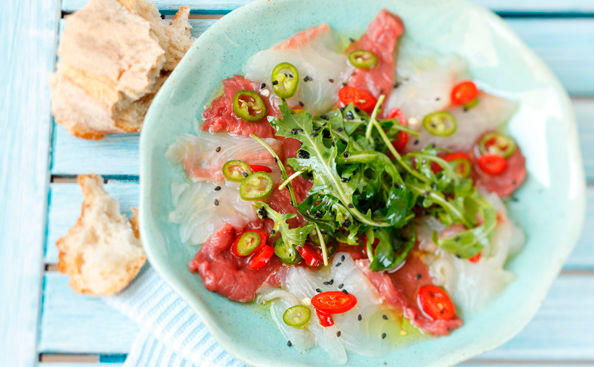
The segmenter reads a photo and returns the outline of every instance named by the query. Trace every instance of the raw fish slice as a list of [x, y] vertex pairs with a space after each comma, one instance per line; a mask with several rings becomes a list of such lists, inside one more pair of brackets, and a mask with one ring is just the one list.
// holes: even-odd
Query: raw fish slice
[[[221, 189], [217, 191], [215, 189], [219, 184], [206, 182], [198, 183], [192, 183], [183, 182], [172, 184], [172, 200], [175, 208], [169, 215], [169, 221], [179, 224], [179, 231], [182, 242], [198, 245], [206, 241], [210, 235], [214, 233], [225, 224], [229, 224], [237, 229], [241, 229], [250, 222], [257, 219], [257, 214], [251, 202], [242, 200], [238, 193], [238, 184], [232, 183], [220, 185]], [[214, 205], [216, 200], [219, 205]]]
[[[246, 78], [266, 84], [269, 91], [276, 104], [282, 103], [273, 93], [271, 87], [271, 72], [278, 63], [289, 62], [299, 70], [300, 78], [296, 93], [286, 101], [290, 106], [308, 109], [313, 114], [322, 114], [334, 106], [338, 102], [337, 95], [339, 89], [354, 69], [347, 61], [347, 57], [338, 50], [338, 45], [333, 36], [332, 30], [325, 23], [299, 33], [273, 48], [261, 51], [249, 58], [244, 68]], [[303, 108], [299, 103], [303, 102]]]
[[372, 52], [378, 59], [377, 65], [369, 69], [356, 69], [347, 81], [348, 85], [354, 87], [366, 90], [370, 92], [377, 98], [381, 94], [389, 95], [394, 85], [395, 52], [398, 39], [404, 31], [404, 26], [402, 20], [397, 16], [385, 10], [381, 10], [368, 27], [364, 35], [357, 41], [349, 46], [346, 51], [347, 55], [352, 51], [361, 49]]
[[452, 135], [445, 137], [432, 135], [423, 128], [421, 120], [414, 124], [409, 124], [412, 129], [418, 130], [421, 136], [410, 138], [407, 147], [408, 150], [419, 150], [430, 144], [434, 144], [437, 146], [451, 149], [455, 151], [469, 151], [472, 147], [475, 141], [486, 131], [497, 129], [506, 123], [516, 110], [517, 104], [504, 98], [480, 92], [478, 105], [468, 110], [461, 106], [455, 106], [445, 109], [455, 117], [457, 125], [457, 129]]
[[[222, 95], [214, 99], [209, 107], [204, 111], [203, 115], [204, 121], [201, 127], [202, 130], [212, 132], [226, 132], [230, 134], [248, 136], [252, 133], [260, 137], [274, 137], [275, 131], [267, 121], [267, 116], [281, 116], [278, 109], [272, 105], [266, 95], [268, 93], [260, 91], [260, 83], [256, 83], [238, 75], [223, 81], [224, 90]], [[233, 98], [236, 92], [242, 90], [250, 90], [259, 92], [267, 108], [267, 115], [259, 121], [247, 121], [237, 116], [233, 111]]]
[[[224, 134], [202, 134], [196, 135], [187, 134], [181, 137], [168, 148], [166, 155], [173, 163], [182, 163], [187, 177], [196, 182], [207, 181], [216, 182], [225, 180], [222, 170], [223, 165], [230, 160], [243, 160], [249, 164], [262, 165], [271, 168], [274, 181], [280, 180], [280, 172], [274, 158], [261, 144], [249, 137], [235, 136]], [[282, 157], [282, 143], [278, 140], [265, 137], [264, 141], [274, 149]]]

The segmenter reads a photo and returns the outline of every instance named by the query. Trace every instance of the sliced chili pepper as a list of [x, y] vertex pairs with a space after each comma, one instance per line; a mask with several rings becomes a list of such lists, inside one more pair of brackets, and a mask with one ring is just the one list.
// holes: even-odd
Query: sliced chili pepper
[[355, 106], [368, 113], [372, 112], [377, 102], [375, 98], [372, 94], [365, 90], [353, 87], [347, 86], [343, 86], [338, 92], [338, 96], [341, 103], [343, 107], [352, 103]]
[[507, 161], [502, 156], [494, 154], [486, 154], [478, 157], [478, 164], [481, 170], [486, 173], [490, 175], [498, 175], [505, 171], [507, 167]]
[[494, 154], [499, 155], [505, 158], [509, 158], [515, 151], [517, 147], [516, 144], [512, 138], [506, 135], [502, 134], [498, 132], [491, 132], [486, 134], [480, 139], [479, 144], [479, 150], [481, 154]]
[[473, 81], [464, 81], [459, 83], [454, 86], [451, 92], [451, 103], [455, 105], [463, 105], [470, 102], [478, 96], [478, 89], [476, 85]]
[[256, 270], [260, 269], [265, 266], [269, 262], [272, 257], [274, 253], [274, 249], [270, 246], [266, 245], [262, 245], [252, 258], [250, 260], [248, 267], [248, 269], [252, 270]]
[[469, 261], [473, 263], [477, 263], [481, 258], [481, 252], [480, 252], [475, 255], [467, 259], [469, 260]]
[[264, 172], [271, 173], [272, 171], [272, 169], [270, 167], [262, 165], [249, 165], [253, 172]]
[[270, 195], [273, 189], [273, 181], [269, 174], [265, 172], [257, 172], [243, 179], [241, 182], [239, 190], [241, 198], [245, 200], [252, 200], [261, 199], [266, 197]]
[[457, 129], [457, 125], [456, 121], [454, 117], [451, 113], [444, 111], [439, 111], [426, 115], [423, 119], [423, 127], [431, 134], [437, 136], [442, 136], [444, 137], [452, 135]]
[[367, 69], [371, 68], [377, 64], [377, 59], [376, 55], [369, 51], [363, 50], [353, 50], [348, 56], [349, 62], [357, 68]]
[[466, 178], [470, 175], [471, 169], [471, 159], [469, 155], [463, 152], [457, 152], [446, 155], [443, 159], [452, 164], [454, 169], [462, 178]]
[[340, 291], [328, 291], [326, 292], [318, 293], [311, 299], [311, 303], [316, 309], [326, 313], [333, 314], [343, 313], [348, 311], [354, 307], [357, 303], [357, 299], [354, 295], [345, 293]]
[[316, 314], [322, 327], [329, 327], [335, 324], [334, 323], [334, 322], [331, 314], [323, 312], [318, 309], [316, 309]]
[[261, 245], [266, 244], [268, 234], [261, 230], [251, 230], [245, 232], [236, 238], [232, 246], [232, 252], [237, 256], [243, 257], [248, 256], [252, 253]]
[[433, 320], [449, 320], [455, 317], [456, 312], [454, 305], [446, 291], [439, 287], [432, 285], [428, 285], [420, 288], [417, 297], [417, 301], [422, 311]]
[[283, 98], [289, 98], [295, 94], [299, 81], [299, 73], [295, 66], [287, 62], [283, 62], [275, 66], [272, 72], [271, 79], [272, 87], [274, 92], [278, 97]]
[[470, 102], [463, 104], [463, 108], [466, 110], [469, 110], [477, 106], [479, 101], [478, 97], [473, 98]]
[[308, 323], [311, 318], [311, 311], [309, 307], [302, 305], [297, 305], [289, 308], [284, 312], [283, 317], [283, 321], [288, 325], [294, 327], [301, 327]]
[[[392, 143], [394, 147], [399, 153], [403, 152], [407, 144], [409, 135], [407, 132], [401, 131], [396, 134], [396, 135]], [[408, 126], [407, 121], [403, 112], [400, 108], [394, 108], [388, 113], [387, 118], [390, 119], [397, 119], [401, 126]]]
[[241, 182], [245, 178], [253, 174], [253, 171], [247, 163], [243, 161], [239, 160], [230, 160], [225, 163], [222, 168], [223, 175], [229, 180], [237, 182]]
[[312, 247], [306, 244], [302, 246], [296, 246], [297, 250], [307, 265], [311, 267], [318, 267], [320, 263], [322, 260], [318, 252]]
[[267, 111], [266, 106], [261, 96], [257, 92], [250, 90], [241, 90], [234, 94], [233, 103], [233, 112], [239, 117], [247, 121], [259, 121], [265, 116]]
[[296, 249], [292, 246], [284, 242], [281, 237], [278, 237], [275, 242], [274, 247], [274, 251], [277, 256], [286, 264], [292, 265], [297, 264], [301, 261], [300, 255]]

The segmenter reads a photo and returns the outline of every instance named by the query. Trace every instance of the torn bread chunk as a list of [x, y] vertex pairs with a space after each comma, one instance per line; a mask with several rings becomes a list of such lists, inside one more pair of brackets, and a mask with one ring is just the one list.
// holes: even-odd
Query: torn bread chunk
[[68, 17], [62, 34], [58, 51], [59, 60], [56, 73], [50, 78], [52, 109], [55, 120], [75, 136], [88, 139], [101, 139], [106, 133], [123, 133], [140, 131], [147, 109], [158, 90], [192, 44], [188, 19], [189, 9], [182, 6], [171, 22], [162, 20], [157, 9], [150, 0], [90, 0], [86, 6]]
[[70, 276], [70, 286], [78, 293], [94, 295], [112, 295], [124, 289], [138, 273], [146, 261], [145, 255], [139, 237], [137, 211], [132, 219], [128, 220], [120, 211], [118, 202], [114, 199], [104, 190], [101, 177], [96, 175], [80, 175], [78, 180], [84, 195], [81, 215], [74, 226], [69, 231], [67, 235], [59, 239], [56, 244], [59, 250], [59, 261], [56, 268], [61, 272]]

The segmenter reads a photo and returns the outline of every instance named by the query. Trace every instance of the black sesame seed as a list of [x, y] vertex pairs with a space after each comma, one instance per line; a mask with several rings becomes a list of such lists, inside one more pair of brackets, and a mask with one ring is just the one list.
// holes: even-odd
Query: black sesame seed
[[274, 159], [275, 163], [278, 163], [278, 158], [275, 157]]
[[258, 214], [261, 218], [265, 218], [267, 217], [267, 213], [264, 207], [260, 207], [257, 212]]
[[394, 89], [397, 89], [400, 85], [401, 84], [397, 82], [393, 85]]
[[331, 137], [330, 133], [328, 129], [324, 129], [322, 132], [322, 134], [325, 139], [329, 139]]
[[351, 37], [349, 37], [349, 40], [351, 43], [356, 42], [354, 41], [356, 40]]
[[387, 335], [386, 333], [382, 333], [381, 336], [382, 339], [385, 339]]
[[[338, 264], [337, 262], [335, 266], [338, 267], [343, 264], [340, 262], [338, 262]], [[341, 288], [339, 285], [339, 290]]]
[[343, 81], [342, 86], [346, 87], [347, 85], [348, 84], [344, 82]]
[[343, 155], [344, 158], [348, 158], [349, 157], [349, 153], [348, 152], [344, 152]]
[[360, 313], [357, 317], [358, 321], [361, 321], [362, 320], [362, 316]]
[[345, 182], [345, 183], [349, 181], [349, 178], [345, 177], [342, 177], [341, 180], [341, 182]]
[[359, 107], [355, 106], [354, 110], [355, 110], [356, 113], [360, 113], [361, 111]]
[[462, 239], [461, 238], [459, 235], [455, 237], [455, 241], [458, 242]]
[[320, 288], [316, 288], [316, 292], [319, 293], [323, 292], [322, 291]]
[[354, 206], [352, 203], [350, 203], [347, 205], [349, 209], [350, 207], [351, 209], [355, 207]]
[[383, 313], [382, 317], [384, 320], [388, 320], [388, 316], [384, 314]]
[[338, 133], [339, 132], [342, 132], [344, 130], [342, 129], [344, 128], [341, 127], [337, 128]]
[[221, 147], [219, 145], [215, 150], [216, 152], [220, 152], [221, 151]]
[[345, 255], [342, 255], [341, 257], [341, 261], [345, 261], [346, 258]]
[[343, 289], [342, 292], [346, 295], [350, 294], [349, 293], [346, 289]]
[[352, 112], [353, 111], [347, 111], [345, 115], [345, 119], [348, 120], [353, 120], [355, 117]]
[[415, 280], [420, 280], [422, 276], [420, 273], [415, 275]]
[[335, 80], [331, 78], [327, 80], [331, 83], [334, 83]]
[[320, 115], [319, 117], [324, 120], [329, 120], [328, 116], [324, 115]]
[[266, 87], [266, 83], [261, 83], [260, 88], [261, 89], [267, 88]]
[[350, 227], [351, 223], [351, 222], [348, 218], [344, 220], [342, 224], [344, 228]]
[[384, 90], [382, 89], [380, 89], [380, 95], [383, 94], [384, 94]]
[[220, 191], [221, 190], [221, 186], [217, 186], [213, 189], [216, 191]]
[[435, 101], [439, 101], [440, 99], [440, 97], [436, 97], [435, 100]]
[[292, 347], [292, 342], [289, 340], [287, 343], [288, 348], [289, 347]]
[[454, 255], [459, 259], [461, 259], [461, 256], [458, 254]]
[[341, 331], [337, 331], [336, 336], [339, 337], [341, 336]]
[[[344, 286], [344, 284], [340, 283], [342, 284], [338, 285], [338, 289], [342, 289]], [[337, 267], [339, 263], [340, 264], [339, 262], [337, 265]]]
[[299, 132], [297, 128], [293, 128], [291, 131], [291, 134], [294, 135], [295, 135]]
[[248, 177], [250, 175], [246, 172], [242, 172], [242, 174], [244, 177]]
[[318, 136], [319, 134], [315, 132], [309, 135], [313, 138], [314, 138]]
[[418, 145], [419, 144], [419, 140], [418, 139], [414, 139], [416, 140], [412, 143], [415, 145]]
[[275, 81], [272, 81], [272, 85], [278, 85], [279, 82], [277, 80], [273, 80]]
[[305, 81], [303, 82], [308, 82], [312, 80], [313, 79], [309, 76], [305, 76], [303, 80]]
[[469, 110], [465, 105], [463, 108], [463, 112], [467, 112]]
[[312, 131], [316, 132], [320, 130], [322, 128], [320, 127], [316, 127], [312, 129], [314, 130]]
[[217, 206], [219, 205], [219, 200], [217, 199], [214, 200], [214, 205]]
[[341, 113], [344, 113], [345, 107], [341, 107], [340, 110]]
[[297, 156], [301, 159], [309, 159], [310, 155], [308, 151], [300, 149], [302, 150], [299, 150]]
[[334, 283], [334, 279], [330, 279], [332, 280], [328, 281], [328, 285], [332, 285]]
[[301, 101], [299, 101], [298, 104], [302, 107], [304, 107], [304, 103]]
[[314, 214], [315, 217], [319, 219], [320, 218], [322, 218], [323, 214], [320, 210], [316, 210], [316, 212]]

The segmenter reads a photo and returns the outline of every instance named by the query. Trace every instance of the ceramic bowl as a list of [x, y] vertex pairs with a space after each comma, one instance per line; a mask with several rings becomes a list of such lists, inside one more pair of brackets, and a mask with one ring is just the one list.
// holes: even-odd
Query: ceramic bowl
[[189, 273], [187, 264], [198, 248], [181, 243], [176, 225], [168, 222], [168, 214], [172, 209], [170, 184], [184, 179], [181, 169], [170, 165], [165, 157], [166, 148], [181, 134], [198, 132], [203, 109], [223, 79], [240, 72], [248, 57], [306, 28], [325, 22], [344, 36], [358, 37], [381, 8], [386, 8], [402, 17], [406, 27], [406, 37], [439, 52], [458, 54], [467, 60], [473, 78], [484, 88], [519, 102], [519, 109], [509, 124], [508, 131], [518, 142], [527, 158], [528, 179], [508, 204], [511, 216], [526, 232], [527, 240], [523, 251], [506, 265], [517, 277], [494, 301], [476, 313], [464, 316], [464, 325], [446, 337], [434, 338], [394, 350], [382, 358], [369, 358], [350, 353], [348, 366], [448, 366], [477, 355], [500, 345], [520, 331], [534, 315], [578, 238], [584, 217], [585, 185], [574, 118], [568, 96], [551, 72], [499, 17], [472, 2], [464, 0], [350, 0], [330, 1], [308, 0], [259, 0], [227, 14], [200, 36], [157, 95], [146, 117], [141, 137], [141, 235], [151, 265], [196, 311], [222, 345], [233, 355], [253, 366], [327, 366], [332, 364], [320, 347], [303, 354], [286, 346], [286, 341], [265, 313], [243, 304], [232, 302], [204, 288], [198, 275]]

